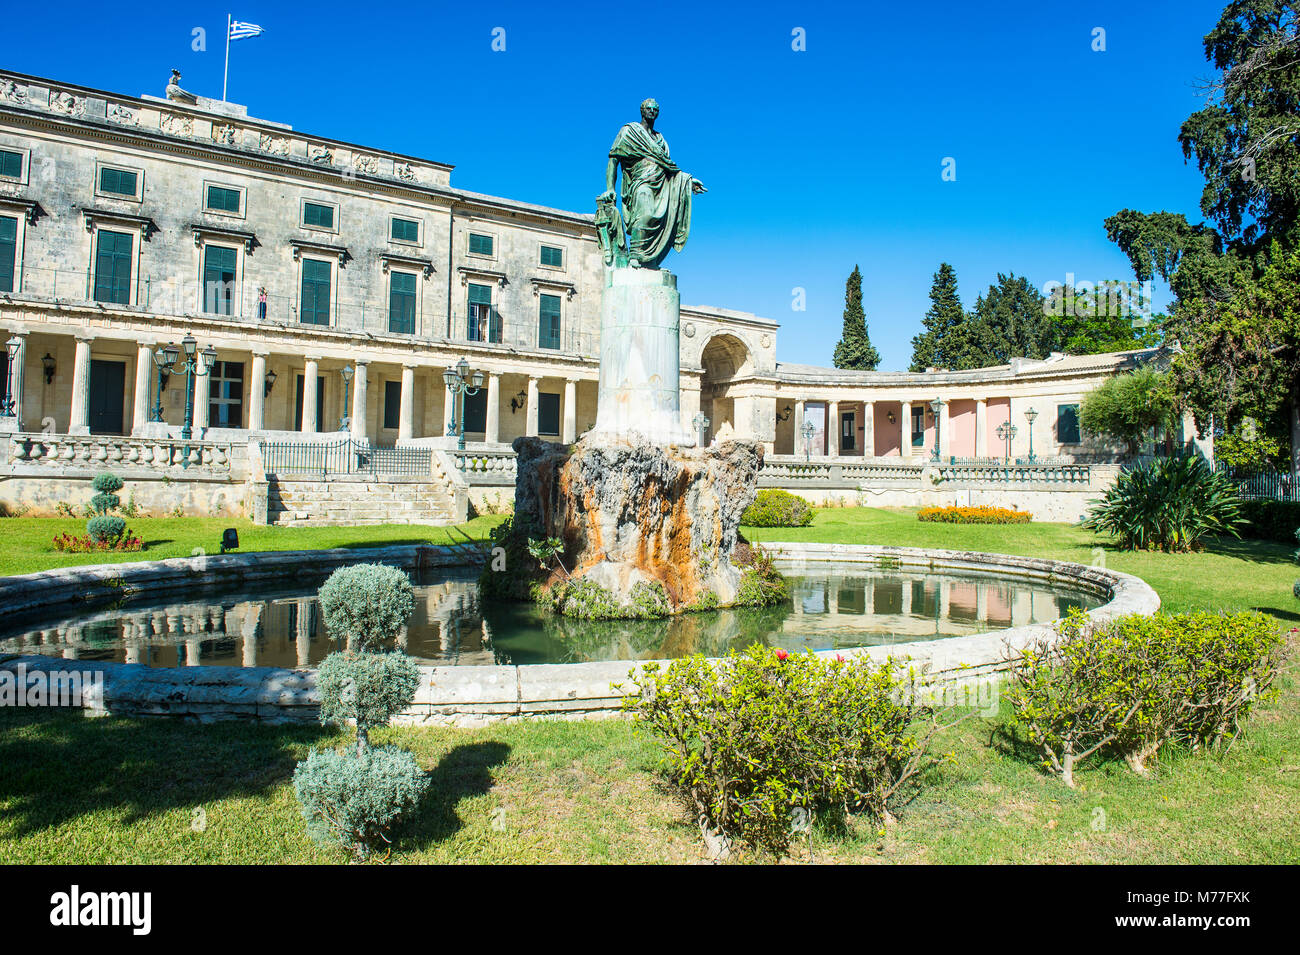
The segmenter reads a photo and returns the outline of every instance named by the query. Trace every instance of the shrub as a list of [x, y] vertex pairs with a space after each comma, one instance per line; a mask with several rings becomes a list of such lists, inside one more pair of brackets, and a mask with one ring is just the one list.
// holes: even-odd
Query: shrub
[[846, 812], [861, 811], [882, 822], [891, 820], [889, 807], [902, 786], [935, 761], [928, 754], [928, 743], [937, 729], [931, 708], [919, 704], [915, 673], [903, 671], [893, 660], [879, 666], [862, 657], [847, 662], [754, 646], [719, 661], [698, 656], [645, 665], [638, 678], [639, 692], [625, 699], [624, 707], [663, 741], [662, 768], [668, 783], [698, 823], [715, 855], [726, 855], [735, 843], [779, 855], [786, 853], [802, 818], [840, 821]]
[[406, 654], [398, 652], [381, 653], [345, 651], [329, 654], [317, 668], [317, 687], [320, 699], [320, 718], [323, 723], [355, 720], [357, 729], [357, 751], [360, 756], [369, 746], [368, 730], [386, 725], [392, 717], [410, 705], [419, 682], [419, 669]]
[[1300, 526], [1300, 502], [1268, 500], [1246, 500], [1242, 504], [1240, 513], [1243, 521], [1238, 529], [1242, 537], [1253, 538], [1288, 543], [1292, 541], [1297, 530]]
[[124, 518], [115, 516], [99, 515], [89, 519], [86, 526], [89, 537], [100, 545], [113, 546], [125, 533], [126, 523]]
[[1167, 376], [1149, 365], [1129, 373], [1113, 376], [1085, 396], [1079, 415], [1081, 428], [1086, 432], [1105, 435], [1125, 443], [1130, 454], [1137, 455], [1140, 441], [1152, 428], [1167, 429], [1176, 423], [1175, 403]]
[[294, 771], [294, 788], [311, 836], [319, 841], [337, 843], [362, 860], [383, 843], [390, 843], [390, 831], [403, 815], [415, 809], [428, 787], [430, 780], [411, 753], [396, 747], [378, 747], [359, 755], [329, 751], [313, 751]]
[[554, 608], [567, 617], [590, 620], [614, 619], [628, 616], [612, 592], [590, 579], [583, 578], [572, 582], [563, 582], [555, 585], [551, 590]]
[[1149, 463], [1123, 471], [1081, 524], [1085, 528], [1118, 536], [1123, 549], [1158, 550], [1180, 552], [1199, 549], [1204, 537], [1219, 534], [1238, 534], [1236, 527], [1240, 522], [1241, 498], [1234, 484], [1225, 474], [1212, 471], [1200, 458], [1188, 457], [1158, 458]]
[[691, 612], [704, 612], [714, 610], [718, 608], [720, 602], [717, 593], [711, 590], [703, 590], [698, 594], [696, 598], [686, 609]]
[[637, 619], [655, 619], [668, 616], [672, 611], [671, 603], [662, 584], [656, 581], [637, 581], [630, 590], [631, 616]]
[[754, 527], [801, 527], [810, 525], [813, 521], [814, 511], [810, 503], [797, 495], [778, 489], [764, 489], [758, 491], [754, 502], [742, 513], [741, 524]]
[[1015, 720], [1043, 755], [1043, 766], [1073, 788], [1078, 765], [1093, 756], [1119, 755], [1140, 775], [1164, 743], [1176, 739], [1195, 748], [1225, 749], [1235, 738], [1253, 703], [1268, 693], [1280, 669], [1284, 651], [1283, 638], [1269, 618], [1258, 612], [1132, 615], [1094, 629], [1085, 613], [1077, 609], [1057, 624], [1058, 642], [1041, 641], [1013, 655], [1007, 694]]
[[733, 605], [748, 607], [769, 607], [784, 601], [789, 594], [785, 577], [776, 569], [774, 556], [757, 545], [747, 544], [733, 552], [733, 562], [744, 569]]
[[1006, 508], [988, 506], [966, 507], [950, 506], [946, 507], [924, 507], [918, 513], [918, 520], [925, 522], [935, 522], [959, 524], [1005, 524], [1028, 523], [1033, 519], [1030, 513]]
[[492, 549], [500, 548], [504, 549], [504, 568], [495, 558], [487, 560], [479, 577], [480, 595], [482, 599], [525, 600], [533, 596], [533, 586], [539, 576], [537, 562], [532, 556], [529, 547], [529, 528], [521, 524], [517, 530], [515, 516], [507, 518], [489, 532], [489, 536]]
[[319, 590], [319, 598], [323, 621], [330, 634], [350, 646], [355, 639], [362, 649], [368, 645], [376, 645], [395, 638], [415, 607], [410, 580], [401, 569], [381, 564], [359, 564], [336, 570]]

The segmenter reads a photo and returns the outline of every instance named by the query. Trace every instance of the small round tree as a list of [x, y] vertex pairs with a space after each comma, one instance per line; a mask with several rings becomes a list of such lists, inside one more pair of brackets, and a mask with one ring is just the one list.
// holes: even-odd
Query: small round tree
[[355, 644], [362, 649], [378, 646], [396, 637], [414, 608], [412, 586], [406, 574], [398, 568], [380, 564], [358, 564], [335, 571], [320, 589], [318, 595], [324, 623], [329, 633], [347, 646]]
[[115, 544], [122, 536], [126, 525], [125, 519], [111, 513], [120, 507], [120, 499], [115, 492], [123, 488], [123, 480], [108, 471], [95, 476], [92, 486], [96, 492], [89, 504], [90, 517], [86, 524], [88, 534], [92, 540], [101, 545]]

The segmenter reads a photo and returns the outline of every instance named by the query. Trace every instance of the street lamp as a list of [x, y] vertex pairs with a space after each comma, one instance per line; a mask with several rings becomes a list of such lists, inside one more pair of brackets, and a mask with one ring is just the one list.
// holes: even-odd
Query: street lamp
[[702, 414], [702, 412], [697, 412], [692, 421], [693, 427], [696, 429], [698, 437], [698, 445], [702, 448], [705, 444], [706, 431], [710, 424], [710, 419]]
[[1018, 431], [1017, 427], [1009, 422], [1003, 422], [997, 427], [996, 432], [999, 439], [1004, 441], [1005, 445], [1005, 452], [1004, 461], [1009, 461], [1011, 447], [1011, 443]]
[[[182, 466], [188, 469], [190, 450], [188, 443], [193, 437], [194, 389], [194, 378], [210, 374], [217, 357], [216, 349], [211, 344], [200, 352], [195, 338], [187, 332], [179, 348], [173, 343], [169, 343], [155, 355], [154, 359], [160, 370], [160, 380], [164, 367], [178, 374], [183, 371], [186, 375], [186, 400], [184, 421], [181, 436], [186, 443], [183, 452]], [[161, 402], [156, 410], [161, 421]], [[183, 366], [176, 365], [182, 358], [183, 350]], [[158, 354], [163, 357], [160, 363]]]
[[940, 461], [940, 424], [941, 410], [946, 403], [940, 398], [936, 398], [930, 403], [930, 407], [933, 413], [935, 430], [935, 444], [933, 450], [933, 461]]
[[345, 365], [340, 372], [344, 382], [345, 390], [343, 405], [343, 414], [340, 419], [339, 431], [344, 431], [348, 429], [350, 422], [349, 406], [350, 396], [350, 383], [355, 373], [354, 367], [349, 365]]
[[458, 449], [463, 450], [465, 446], [464, 419], [464, 398], [478, 393], [484, 382], [484, 373], [480, 370], [475, 370], [471, 375], [467, 360], [463, 356], [456, 365], [445, 370], [443, 375], [445, 385], [454, 398], [455, 406], [452, 419], [448, 423], [448, 433], [459, 435]]
[[816, 430], [814, 425], [811, 420], [805, 420], [802, 427], [802, 431], [805, 441], [806, 461], [810, 459], [811, 447], [811, 442]]
[[0, 411], [4, 417], [16, 417], [15, 405], [14, 386], [17, 376], [17, 371], [15, 366], [17, 355], [23, 344], [23, 340], [16, 335], [8, 340], [6, 344], [8, 357], [3, 405]]
[[1035, 458], [1032, 441], [1032, 426], [1034, 421], [1038, 415], [1037, 411], [1031, 407], [1024, 414], [1029, 426], [1028, 434], [1029, 442], [1028, 461], [1032, 464]]
[[175, 362], [180, 352], [171, 344], [165, 347], [160, 346], [153, 352], [152, 357], [157, 370], [157, 377], [155, 399], [155, 404], [151, 412], [151, 422], [162, 422], [164, 413], [162, 394], [169, 376], [169, 366]]

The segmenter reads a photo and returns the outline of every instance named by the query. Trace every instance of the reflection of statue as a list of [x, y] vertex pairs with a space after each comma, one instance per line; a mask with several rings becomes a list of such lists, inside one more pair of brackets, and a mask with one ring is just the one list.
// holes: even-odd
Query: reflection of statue
[[[606, 192], [598, 198], [597, 228], [608, 265], [618, 252], [626, 254], [630, 266], [658, 269], [670, 248], [681, 252], [689, 235], [692, 194], [707, 191], [703, 184], [678, 168], [671, 159], [666, 139], [653, 128], [660, 109], [653, 98], [641, 103], [641, 122], [625, 124], [619, 131], [610, 150], [606, 174]], [[622, 170], [621, 206], [622, 220], [620, 224], [614, 205], [616, 177], [620, 166]]]

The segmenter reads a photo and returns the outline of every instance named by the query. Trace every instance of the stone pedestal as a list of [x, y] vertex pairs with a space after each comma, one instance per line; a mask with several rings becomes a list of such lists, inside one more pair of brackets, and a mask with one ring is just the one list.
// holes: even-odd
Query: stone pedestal
[[707, 590], [717, 595], [720, 605], [733, 603], [742, 573], [730, 562], [742, 513], [753, 502], [764, 451], [759, 443], [734, 441], [705, 449], [636, 444], [592, 433], [570, 446], [524, 437], [513, 442], [518, 462], [515, 510], [516, 528], [529, 528], [530, 535], [563, 539], [569, 572], [576, 578], [590, 578], [626, 604], [637, 582], [661, 583], [675, 611], [691, 605]]
[[601, 308], [601, 350], [597, 421], [592, 433], [606, 440], [693, 447], [696, 439], [683, 428], [680, 415], [679, 360], [679, 297], [674, 274], [666, 270], [618, 267], [606, 269]]

